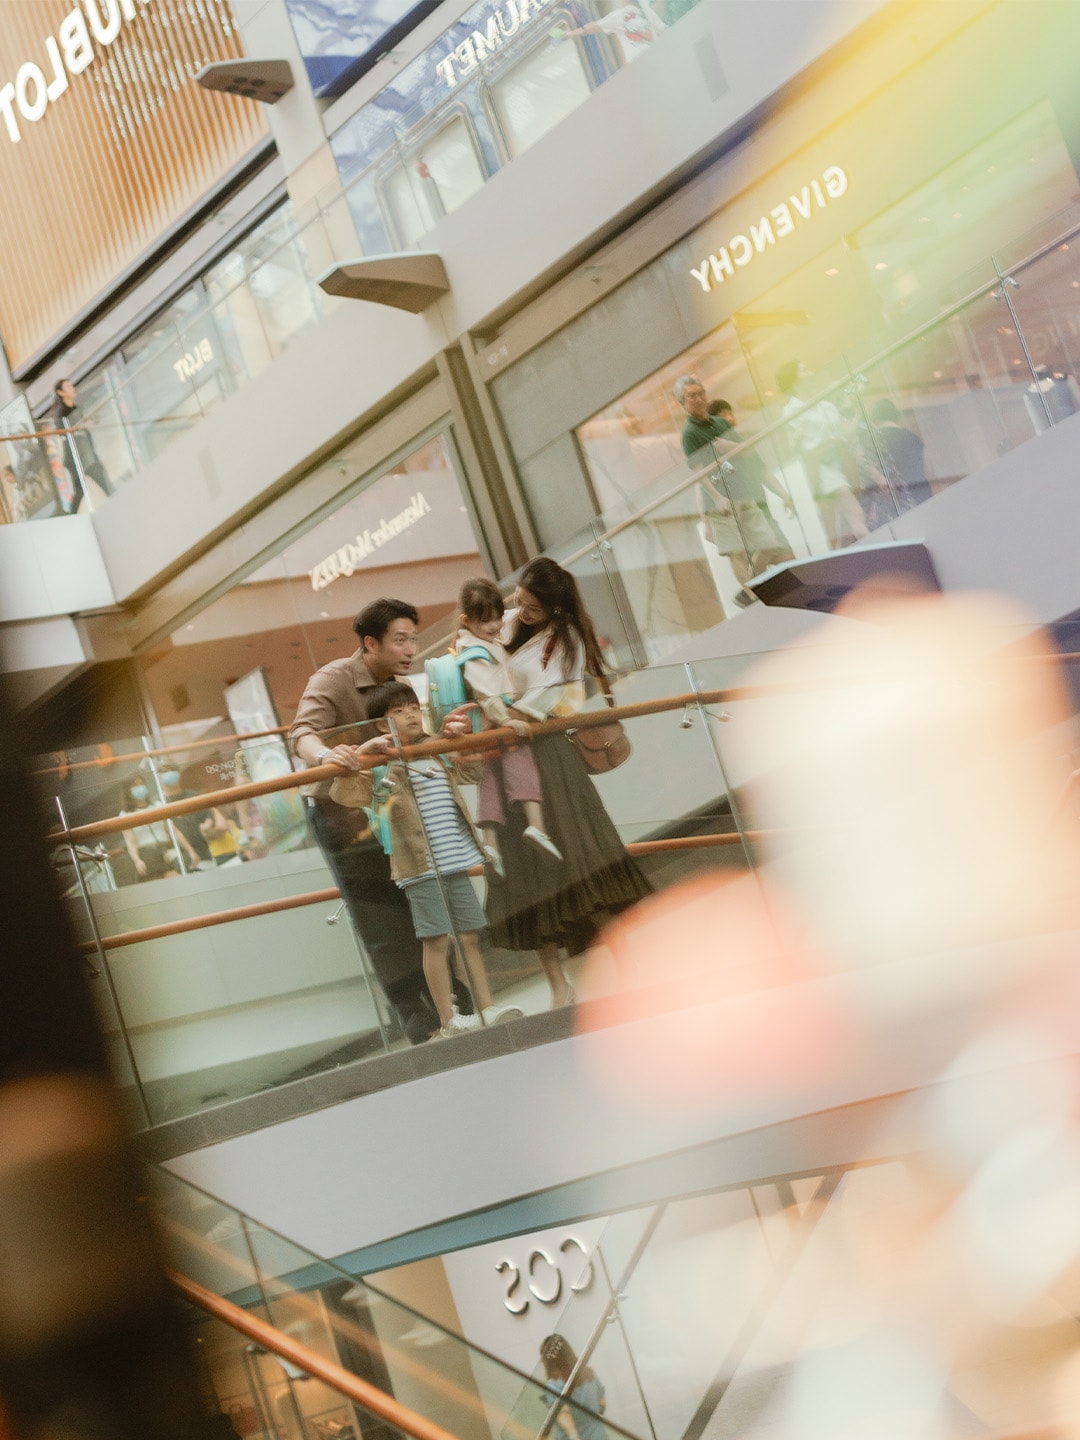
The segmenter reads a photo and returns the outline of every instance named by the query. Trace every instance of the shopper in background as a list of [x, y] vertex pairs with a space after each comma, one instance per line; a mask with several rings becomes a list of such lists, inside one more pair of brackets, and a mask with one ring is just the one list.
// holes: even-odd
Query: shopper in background
[[113, 487], [98, 456], [92, 436], [84, 424], [77, 403], [76, 388], [70, 379], [64, 378], [54, 388], [54, 401], [50, 416], [54, 429], [70, 432], [61, 441], [63, 460], [73, 493], [70, 502], [65, 508], [72, 513], [77, 511], [85, 492], [81, 476], [89, 477], [108, 496], [113, 495]]
[[[199, 859], [183, 831], [171, 830], [167, 820], [155, 820], [122, 831], [125, 846], [140, 880], [149, 880], [174, 876], [180, 874], [177, 852], [178, 847], [183, 849], [192, 869], [198, 868]], [[140, 810], [155, 808], [156, 800], [152, 802], [148, 785], [144, 778], [139, 777], [127, 785], [124, 792], [124, 808], [119, 811], [120, 815], [136, 814]]]
[[[687, 415], [681, 437], [683, 451], [692, 470], [707, 466], [712, 458], [720, 462], [717, 468], [702, 476], [697, 486], [699, 511], [709, 539], [729, 561], [739, 586], [771, 566], [795, 557], [769, 510], [765, 489], [772, 490], [784, 504], [787, 514], [795, 514], [790, 495], [754, 449], [741, 450], [728, 460], [727, 455], [744, 441], [727, 415], [731, 408], [724, 401], [710, 402], [704, 386], [696, 376], [686, 374], [676, 381], [673, 393]], [[737, 604], [746, 605], [756, 597], [742, 588], [735, 598]]]
[[[229, 826], [222, 812], [215, 807], [205, 811], [196, 811], [174, 817], [173, 824], [184, 836], [201, 863], [215, 863], [210, 843], [210, 839], [229, 835]], [[199, 792], [183, 787], [181, 772], [174, 764], [158, 772], [164, 801], [168, 803], [195, 797]]]
[[[551, 859], [524, 839], [525, 817], [521, 809], [511, 809], [500, 836], [505, 878], [491, 876], [487, 905], [491, 943], [512, 950], [536, 950], [550, 986], [554, 1007], [571, 1003], [575, 997], [562, 969], [561, 950], [576, 956], [593, 944], [602, 922], [650, 893], [652, 887], [627, 853], [579, 753], [562, 732], [537, 738], [531, 747], [542, 785], [547, 823], [562, 860]], [[541, 556], [524, 567], [515, 595], [516, 609], [508, 612], [503, 632], [512, 696], [511, 715], [536, 721], [575, 713], [583, 707], [586, 676], [601, 677], [606, 671], [593, 626], [572, 575], [551, 559]]]
[[578, 28], [569, 28], [564, 24], [553, 29], [550, 36], [555, 42], [593, 34], [603, 34], [613, 37], [618, 41], [623, 58], [629, 63], [642, 56], [668, 26], [647, 0], [639, 0], [639, 3], [617, 6], [596, 20], [587, 22]]
[[798, 360], [782, 365], [777, 374], [777, 388], [786, 399], [782, 412], [805, 466], [810, 490], [817, 506], [830, 548], [836, 549], [865, 538], [868, 533], [866, 517], [854, 492], [857, 481], [855, 458], [844, 432], [842, 419], [836, 406], [825, 399], [809, 406], [804, 397], [811, 377]]
[[920, 435], [900, 424], [900, 412], [890, 398], [882, 397], [873, 403], [869, 414], [874, 427], [875, 441], [885, 460], [886, 473], [894, 493], [897, 507], [901, 512], [919, 505], [932, 498], [932, 491], [927, 477], [925, 463], [925, 445]]
[[[560, 1440], [607, 1440], [606, 1426], [597, 1418], [606, 1411], [605, 1387], [589, 1365], [581, 1367], [572, 1385], [569, 1381], [579, 1359], [566, 1339], [557, 1333], [541, 1341], [540, 1356], [545, 1370], [545, 1390], [574, 1403], [558, 1405], [553, 1427]], [[584, 1406], [587, 1413], [576, 1406]]]

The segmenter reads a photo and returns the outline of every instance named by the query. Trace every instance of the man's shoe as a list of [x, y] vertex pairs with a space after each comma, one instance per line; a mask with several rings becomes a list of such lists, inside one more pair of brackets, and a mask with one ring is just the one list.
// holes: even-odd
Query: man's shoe
[[523, 1018], [524, 1013], [522, 1009], [513, 1005], [505, 1006], [499, 1006], [494, 1004], [482, 1010], [482, 1016], [486, 1025], [493, 1025]]
[[529, 825], [523, 832], [523, 837], [558, 860], [562, 860], [563, 856], [561, 852], [547, 834], [537, 827]]

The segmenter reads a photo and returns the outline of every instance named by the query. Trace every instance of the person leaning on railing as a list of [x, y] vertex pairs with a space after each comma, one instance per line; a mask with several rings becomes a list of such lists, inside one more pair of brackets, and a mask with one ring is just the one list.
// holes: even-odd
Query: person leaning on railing
[[[712, 473], [703, 475], [697, 486], [699, 512], [709, 539], [728, 560], [740, 586], [769, 567], [794, 558], [792, 550], [769, 509], [765, 490], [771, 490], [781, 500], [789, 517], [795, 512], [789, 492], [767, 467], [756, 450], [736, 451], [743, 439], [734, 428], [734, 417], [725, 401], [709, 402], [705, 387], [695, 375], [684, 375], [675, 382], [674, 393], [687, 415], [681, 436], [682, 448], [692, 470], [706, 466], [712, 458], [722, 462]], [[751, 603], [755, 597], [742, 587], [734, 599], [739, 606]], [[731, 460], [725, 458], [732, 450], [736, 452]]]
[[[363, 811], [342, 807], [331, 798], [331, 779], [303, 787], [311, 829], [339, 888], [354, 927], [369, 956], [374, 971], [409, 1040], [415, 1044], [426, 1041], [439, 1022], [423, 977], [421, 943], [416, 937], [407, 900], [392, 880], [389, 860], [371, 830]], [[310, 767], [334, 763], [343, 773], [356, 773], [361, 767], [358, 745], [336, 742], [330, 731], [367, 721], [367, 697], [378, 685], [407, 676], [417, 652], [418, 612], [410, 603], [384, 597], [370, 603], [356, 617], [353, 626], [361, 645], [352, 655], [329, 662], [309, 679], [290, 731], [291, 750]], [[465, 986], [455, 984], [455, 998], [460, 1014], [473, 1014], [472, 1001]], [[456, 727], [448, 722], [446, 733], [456, 733]]]
[[[551, 838], [561, 858], [546, 855], [524, 838], [527, 818], [521, 807], [508, 807], [500, 841], [505, 876], [490, 875], [487, 906], [491, 943], [509, 950], [537, 951], [556, 1007], [572, 1002], [575, 994], [562, 969], [561, 950], [573, 957], [593, 945], [603, 921], [651, 893], [651, 886], [627, 852], [580, 755], [564, 732], [537, 737], [532, 748], [543, 791], [544, 812]], [[511, 717], [534, 721], [573, 713], [583, 708], [585, 676], [604, 677], [605, 667], [595, 632], [573, 576], [548, 557], [538, 557], [523, 569], [503, 633], [511, 688]]]
[[76, 389], [71, 379], [65, 378], [56, 383], [51, 418], [55, 429], [69, 431], [67, 438], [62, 441], [64, 465], [71, 483], [73, 495], [70, 505], [66, 507], [73, 513], [77, 511], [85, 492], [83, 477], [88, 477], [108, 496], [113, 495], [113, 486], [98, 455], [92, 435], [83, 422], [77, 403]]

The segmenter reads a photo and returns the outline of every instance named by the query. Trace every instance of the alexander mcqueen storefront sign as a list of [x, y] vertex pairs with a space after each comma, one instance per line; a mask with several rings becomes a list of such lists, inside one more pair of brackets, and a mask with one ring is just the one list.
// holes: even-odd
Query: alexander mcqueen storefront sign
[[748, 233], [737, 233], [714, 253], [710, 253], [697, 267], [691, 267], [689, 273], [706, 293], [735, 274], [736, 270], [747, 266], [756, 256], [792, 233], [846, 193], [849, 187], [849, 177], [839, 166], [830, 166], [823, 171], [820, 178], [815, 178], [772, 208], [756, 222], [747, 227]]
[[551, 0], [506, 0], [488, 18], [483, 30], [476, 29], [451, 51], [449, 55], [435, 66], [436, 73], [443, 78], [448, 88], [452, 88], [476, 68], [481, 61], [502, 46], [503, 42], [513, 37], [529, 18], [531, 11], [539, 12], [548, 6]]
[[42, 46], [44, 65], [31, 58], [20, 65], [13, 80], [0, 87], [0, 111], [8, 137], [15, 144], [21, 140], [20, 118], [30, 122], [41, 121], [49, 106], [68, 90], [71, 77], [82, 73], [96, 58], [92, 40], [103, 46], [111, 45], [120, 33], [123, 22], [135, 20], [138, 8], [146, 6], [150, 0], [82, 0], [82, 5], [75, 5], [60, 22], [56, 34], [43, 37]]
[[366, 529], [316, 565], [308, 574], [313, 591], [322, 590], [339, 578], [352, 575], [365, 559], [431, 511], [431, 505], [421, 491], [412, 496], [409, 505], [388, 520], [384, 519], [373, 529]]

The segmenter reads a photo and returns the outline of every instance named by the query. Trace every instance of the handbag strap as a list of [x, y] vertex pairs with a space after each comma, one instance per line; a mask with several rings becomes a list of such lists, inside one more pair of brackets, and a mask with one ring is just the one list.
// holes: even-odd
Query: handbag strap
[[605, 698], [605, 702], [609, 708], [614, 708], [616, 704], [616, 700], [613, 693], [606, 673], [602, 673], [594, 677], [598, 683], [599, 687]]

